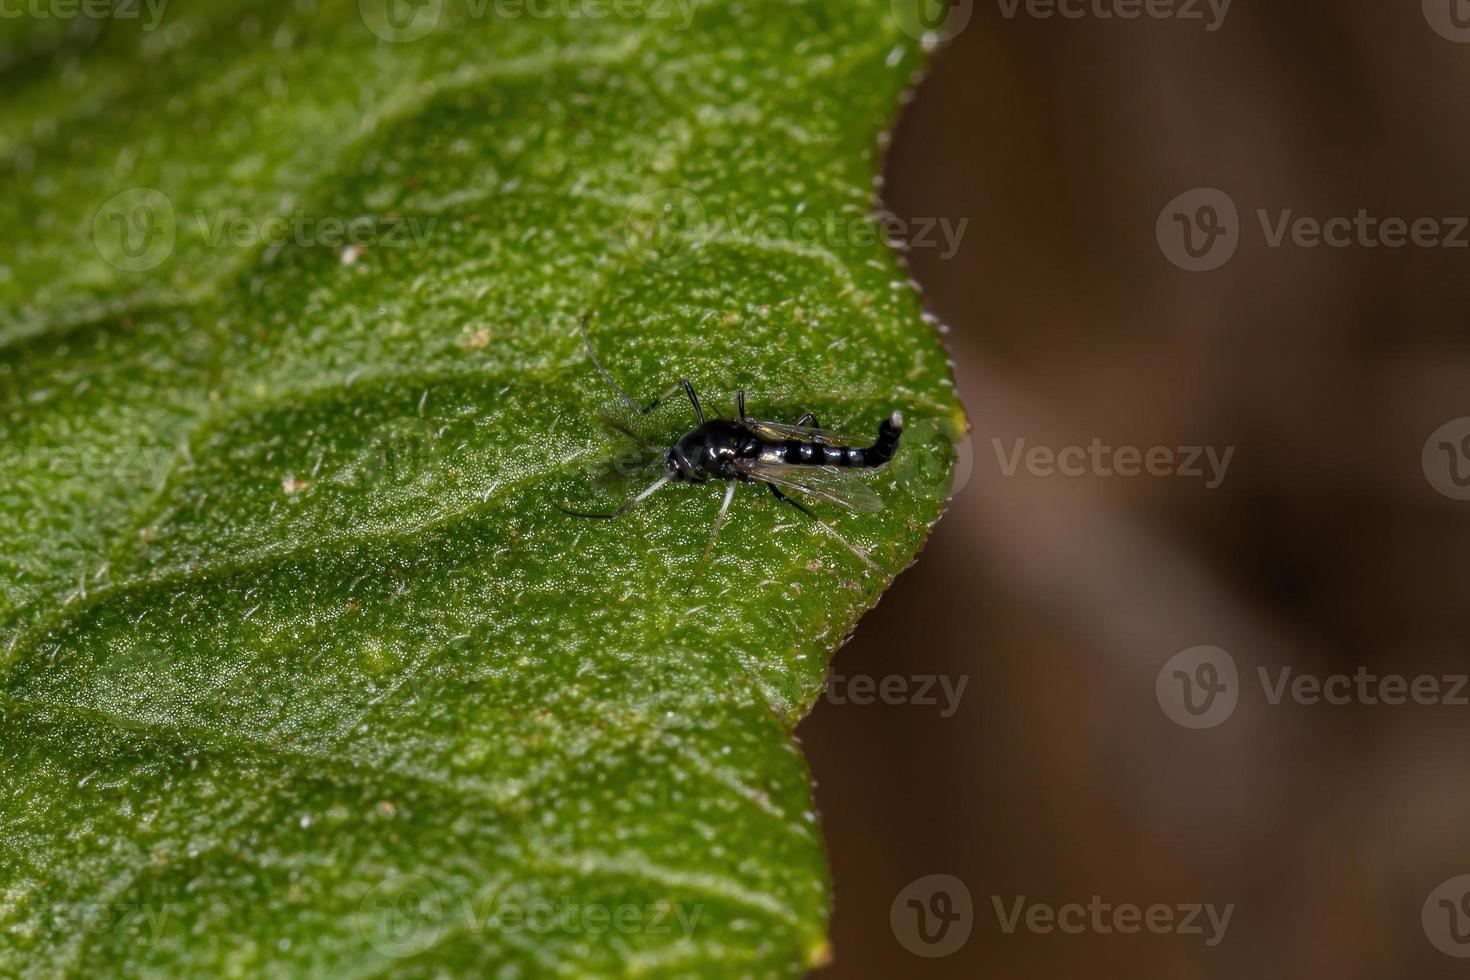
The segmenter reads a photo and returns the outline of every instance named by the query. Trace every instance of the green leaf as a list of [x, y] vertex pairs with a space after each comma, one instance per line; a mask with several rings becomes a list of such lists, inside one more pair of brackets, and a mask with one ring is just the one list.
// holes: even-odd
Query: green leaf
[[[896, 260], [867, 219], [879, 138], [921, 56], [883, 0], [399, 4], [392, 23], [375, 4], [209, 2], [134, 21], [0, 22], [0, 158], [6, 174], [0, 263], [0, 721], [0, 974], [170, 974], [761, 975], [794, 973], [825, 958], [828, 891], [821, 834], [792, 727], [818, 696], [829, 656], [917, 550], [942, 507], [961, 417], [942, 348]], [[894, 408], [910, 420], [897, 461], [868, 479], [887, 505], [877, 516], [813, 508], [885, 572], [874, 573], [819, 526], [752, 485], [741, 487], [711, 563], [696, 569], [720, 500], [718, 487], [671, 485], [617, 523], [577, 521], [551, 505], [610, 508], [649, 483], [605, 420], [618, 403], [584, 355], [576, 325], [582, 311], [608, 370], [644, 400], [686, 374], [716, 415], [744, 388], [753, 414], [790, 421], [809, 408], [826, 424], [868, 433]], [[691, 425], [687, 405], [673, 403], [634, 423], [641, 437], [666, 444]]]

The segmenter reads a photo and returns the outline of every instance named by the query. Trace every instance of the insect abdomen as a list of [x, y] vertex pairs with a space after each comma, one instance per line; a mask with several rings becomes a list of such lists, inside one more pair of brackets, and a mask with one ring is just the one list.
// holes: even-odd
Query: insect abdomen
[[881, 466], [893, 458], [896, 452], [902, 430], [903, 422], [901, 414], [897, 412], [880, 424], [877, 440], [872, 447], [842, 447], [792, 440], [785, 442], [780, 461], [793, 465], [807, 465], [852, 468], [871, 468]]

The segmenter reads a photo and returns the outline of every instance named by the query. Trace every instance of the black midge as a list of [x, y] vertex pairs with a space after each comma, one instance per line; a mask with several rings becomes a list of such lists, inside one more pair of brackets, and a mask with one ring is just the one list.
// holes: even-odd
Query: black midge
[[903, 428], [902, 414], [896, 411], [880, 423], [876, 440], [869, 446], [855, 445], [853, 437], [820, 429], [814, 414], [808, 412], [791, 425], [750, 418], [747, 414], [744, 391], [736, 393], [737, 418], [707, 420], [690, 381], [684, 378], [644, 406], [630, 397], [601, 364], [587, 336], [585, 315], [581, 321], [584, 344], [592, 363], [621, 399], [639, 414], [648, 414], [682, 388], [694, 411], [699, 424], [677, 440], [664, 456], [665, 475], [610, 514], [583, 513], [558, 506], [559, 510], [576, 517], [609, 520], [620, 517], [670, 482], [701, 484], [716, 480], [726, 481], [728, 487], [700, 564], [709, 557], [739, 483], [764, 483], [778, 500], [795, 507], [843, 544], [869, 566], [878, 569], [864, 551], [850, 543], [784, 490], [858, 511], [876, 513], [882, 509], [882, 500], [865, 484], [855, 480], [847, 470], [878, 468], [894, 458]]

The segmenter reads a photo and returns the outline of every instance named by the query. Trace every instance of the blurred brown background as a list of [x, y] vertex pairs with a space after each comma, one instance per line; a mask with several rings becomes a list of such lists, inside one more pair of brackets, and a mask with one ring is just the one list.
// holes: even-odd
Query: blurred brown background
[[[1431, 432], [1470, 413], [1469, 248], [1270, 245], [1258, 216], [1434, 218], [1444, 236], [1470, 211], [1470, 4], [1462, 0], [1234, 2], [1217, 31], [1207, 3], [1191, 4], [1204, 18], [1099, 19], [1090, 0], [1083, 19], [1041, 18], [997, 0], [981, 0], [905, 111], [890, 152], [885, 201], [900, 217], [970, 219], [957, 255], [915, 246], [909, 261], [934, 313], [949, 325], [957, 376], [973, 425], [973, 473], [928, 547], [835, 661], [847, 692], [854, 676], [968, 679], [956, 712], [941, 718], [941, 704], [821, 703], [799, 731], [812, 763], [835, 874], [834, 977], [1451, 977], [1470, 973], [1470, 962], [1438, 951], [1428, 933], [1456, 919], [1470, 941], [1470, 910], [1425, 903], [1440, 883], [1470, 871], [1470, 706], [1271, 703], [1256, 673], [1450, 675], [1470, 671], [1470, 505], [1435, 491], [1420, 458]], [[1224, 939], [1210, 948], [1202, 935], [1004, 932], [993, 902], [1088, 903], [1095, 894], [1108, 903], [1235, 905]], [[1222, 485], [1175, 477], [1005, 475], [996, 451], [1031, 446], [1236, 447]], [[1155, 222], [1171, 199], [1199, 186], [1223, 189], [1238, 208], [1239, 251], [1216, 271], [1187, 273], [1170, 262], [1156, 238]], [[1154, 682], [1173, 654], [1205, 643], [1226, 649], [1239, 667], [1238, 708], [1217, 727], [1189, 731], [1164, 715]], [[941, 872], [964, 881], [974, 926], [957, 953], [925, 959], [904, 948], [890, 923], [890, 905], [913, 880]]]

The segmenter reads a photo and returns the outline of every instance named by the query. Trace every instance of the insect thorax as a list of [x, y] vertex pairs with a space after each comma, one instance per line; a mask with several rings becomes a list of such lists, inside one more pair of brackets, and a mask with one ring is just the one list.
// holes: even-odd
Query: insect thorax
[[762, 449], [762, 442], [740, 423], [724, 420], [711, 420], [688, 432], [678, 440], [668, 453], [668, 463], [682, 481], [704, 482], [710, 479], [732, 479], [739, 475], [733, 467], [737, 459], [754, 458]]

